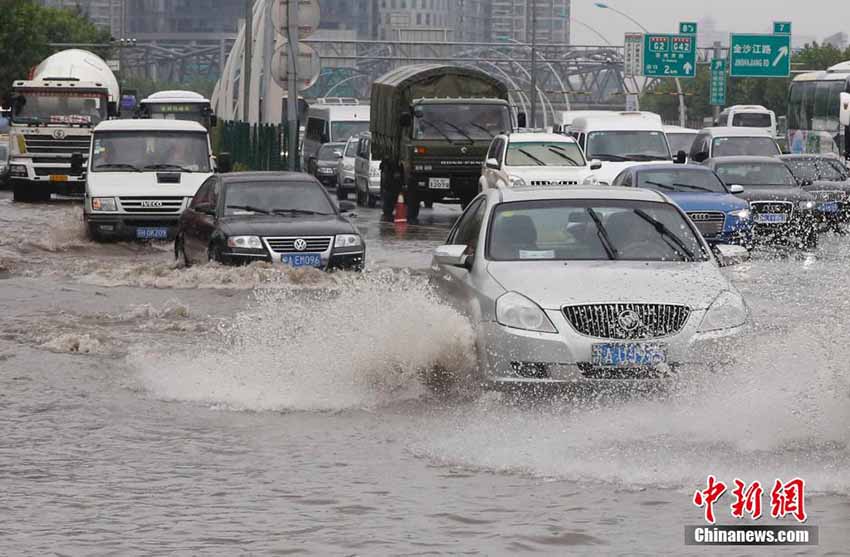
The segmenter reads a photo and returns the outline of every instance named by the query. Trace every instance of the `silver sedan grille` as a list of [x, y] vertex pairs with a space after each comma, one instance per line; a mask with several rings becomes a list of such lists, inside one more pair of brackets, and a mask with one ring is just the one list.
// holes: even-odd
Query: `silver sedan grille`
[[563, 308], [564, 315], [576, 331], [584, 335], [598, 338], [622, 340], [653, 339], [675, 334], [682, 330], [690, 315], [690, 308], [686, 306], [661, 304], [641, 304], [619, 303], [617, 304], [594, 304], [567, 306]]

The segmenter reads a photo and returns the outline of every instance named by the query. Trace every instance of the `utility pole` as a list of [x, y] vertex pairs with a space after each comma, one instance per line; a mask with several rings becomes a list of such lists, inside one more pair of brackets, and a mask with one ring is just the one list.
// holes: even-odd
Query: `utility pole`
[[289, 52], [287, 107], [288, 141], [287, 155], [289, 171], [297, 170], [298, 142], [299, 137], [298, 120], [298, 93], [297, 70], [297, 58], [299, 53], [298, 8], [298, 0], [288, 0], [287, 6], [288, 12], [288, 22], [287, 33]]
[[250, 93], [251, 71], [253, 43], [253, 0], [245, 0], [245, 41], [244, 56], [241, 81], [243, 92], [243, 121], [248, 122], [250, 110]]
[[[721, 41], [714, 41], [713, 46], [713, 59], [720, 59], [721, 55]], [[721, 107], [716, 104], [713, 108], [713, 122], [716, 123], [719, 119], [720, 111]]]
[[531, 75], [530, 108], [530, 127], [535, 129], [536, 125], [537, 83], [536, 60], [537, 18], [537, 0], [530, 0], [532, 14], [531, 23]]

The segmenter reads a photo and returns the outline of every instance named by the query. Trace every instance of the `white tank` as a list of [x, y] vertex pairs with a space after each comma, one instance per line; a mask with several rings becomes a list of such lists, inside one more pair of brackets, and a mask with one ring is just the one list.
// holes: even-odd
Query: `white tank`
[[114, 74], [103, 59], [88, 51], [77, 49], [69, 49], [54, 54], [45, 59], [35, 68], [31, 80], [35, 81], [45, 79], [74, 79], [84, 82], [100, 83], [109, 89], [109, 102], [118, 102], [120, 94], [119, 84]]

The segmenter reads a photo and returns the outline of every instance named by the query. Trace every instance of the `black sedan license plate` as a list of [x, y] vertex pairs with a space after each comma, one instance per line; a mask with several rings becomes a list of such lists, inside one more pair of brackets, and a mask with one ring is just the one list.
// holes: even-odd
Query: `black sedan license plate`
[[659, 343], [601, 343], [592, 345], [592, 366], [597, 367], [625, 367], [629, 368], [638, 367], [653, 367], [667, 362], [667, 346]]
[[294, 267], [321, 267], [322, 265], [321, 254], [315, 254], [305, 253], [303, 254], [284, 254], [281, 259], [282, 263]]

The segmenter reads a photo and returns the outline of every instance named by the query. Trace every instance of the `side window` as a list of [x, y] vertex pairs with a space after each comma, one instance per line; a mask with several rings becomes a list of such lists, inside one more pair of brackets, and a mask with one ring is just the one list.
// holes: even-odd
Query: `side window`
[[467, 246], [467, 254], [471, 255], [475, 253], [481, 227], [484, 217], [486, 206], [486, 199], [482, 197], [467, 208], [467, 210], [462, 216], [450, 242], [452, 244]]
[[220, 195], [221, 189], [221, 184], [218, 179], [214, 178], [212, 185], [212, 191], [210, 197], [210, 203], [213, 207], [217, 207]]
[[583, 133], [579, 133], [576, 138], [577, 141], [581, 147], [584, 152], [586, 152], [585, 138], [585, 134]]
[[632, 176], [630, 172], [625, 172], [619, 176], [615, 181], [615, 185], [620, 185], [626, 187], [632, 186]]
[[312, 117], [308, 119], [306, 132], [306, 136], [311, 140], [320, 141], [321, 137], [322, 125], [322, 121]]
[[498, 158], [496, 154], [497, 150], [497, 146], [499, 142], [498, 138], [492, 141], [486, 155], [486, 159], [497, 158]]
[[194, 209], [201, 205], [209, 204], [212, 195], [214, 183], [217, 181], [214, 176], [203, 183], [196, 193], [191, 203], [190, 207]]
[[689, 157], [692, 158], [698, 153], [703, 152], [708, 152], [708, 136], [705, 134], [701, 134], [696, 137], [693, 143]]

